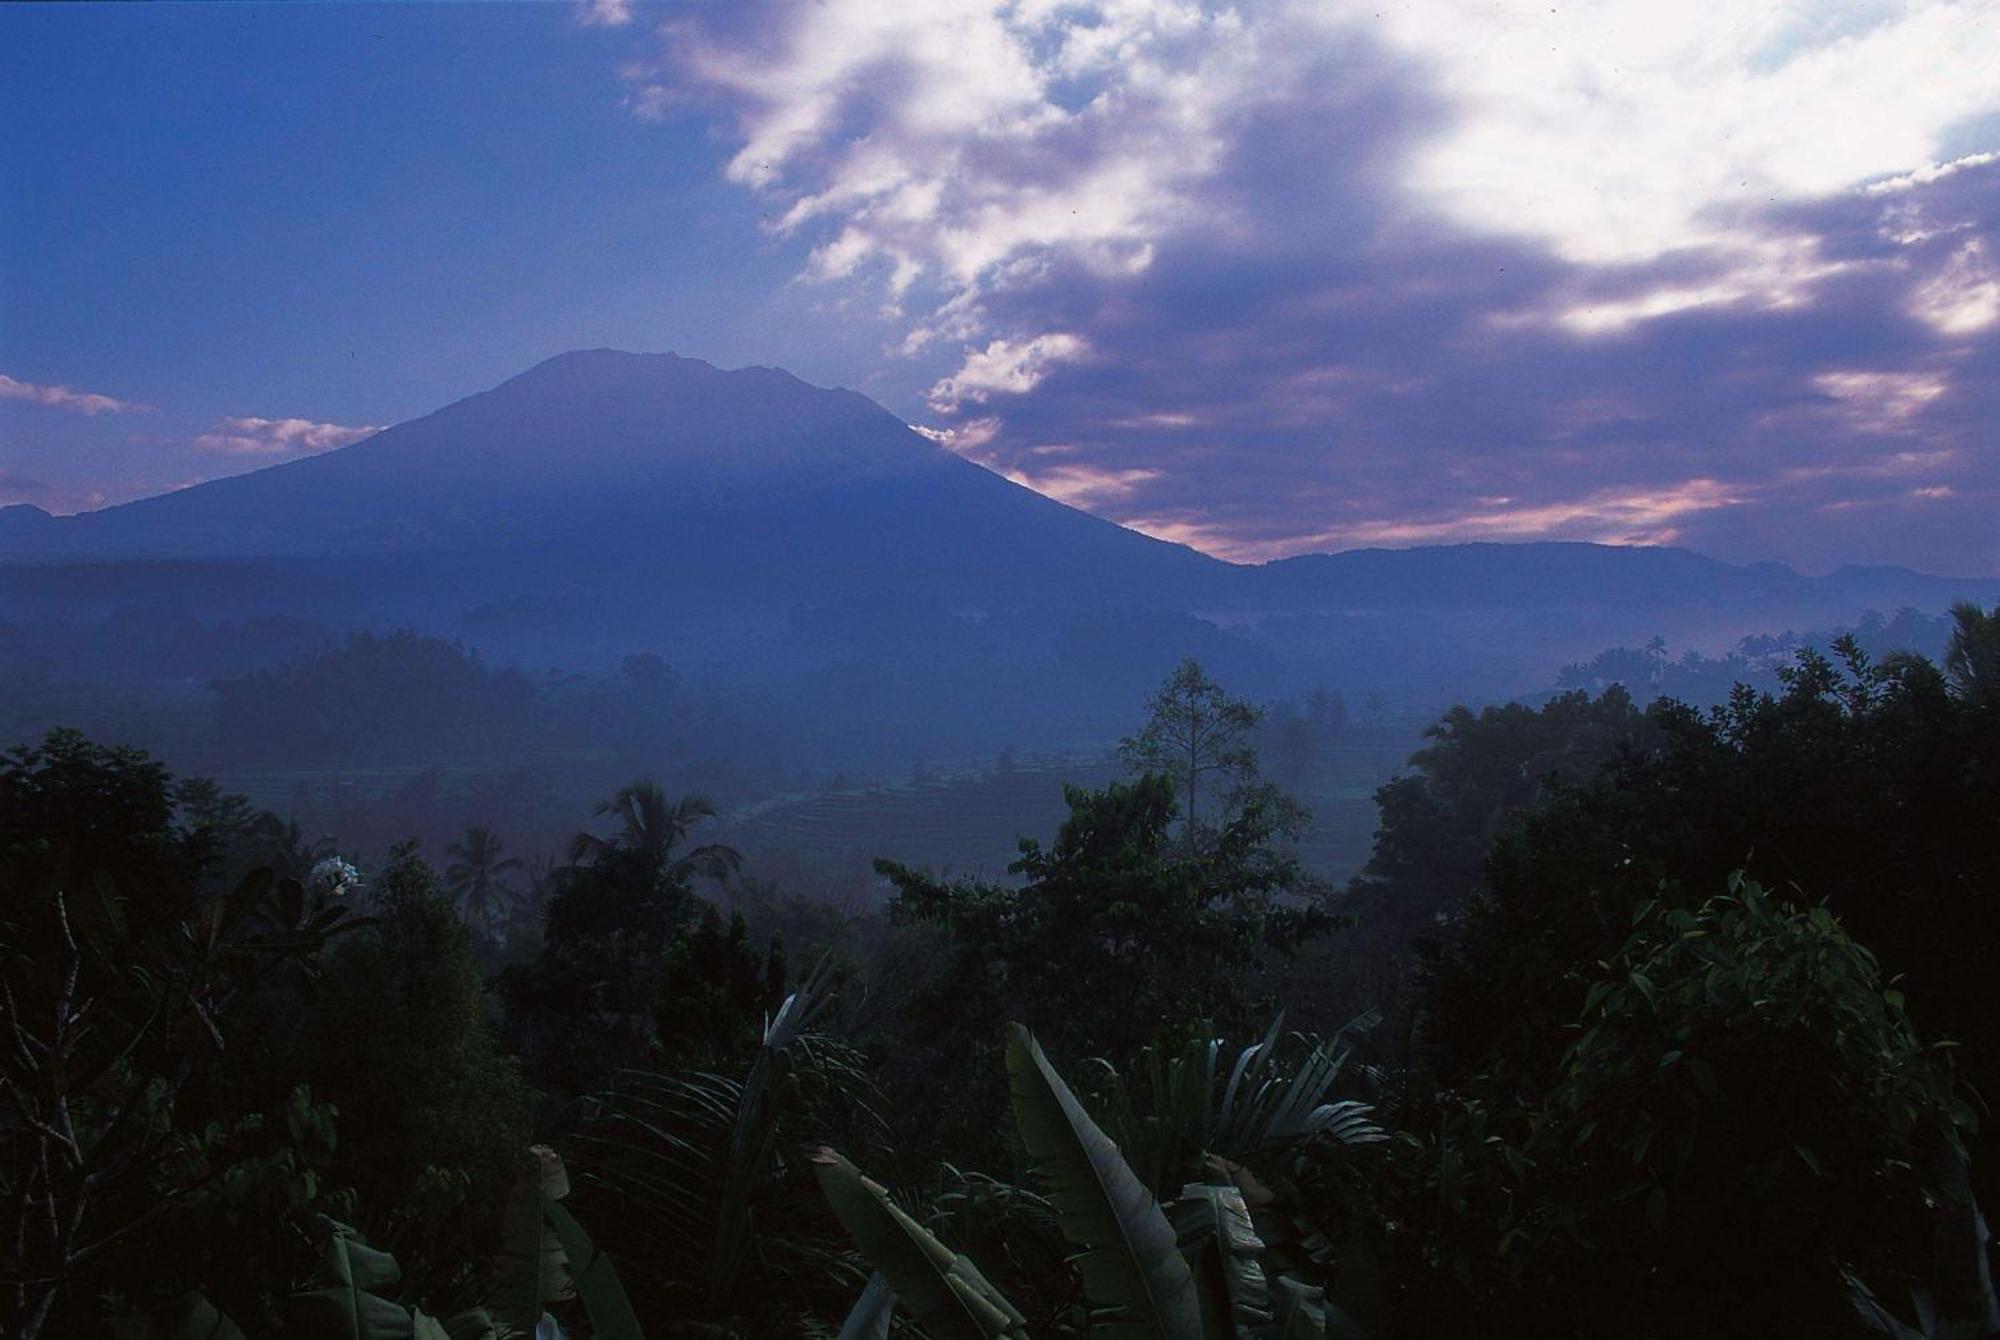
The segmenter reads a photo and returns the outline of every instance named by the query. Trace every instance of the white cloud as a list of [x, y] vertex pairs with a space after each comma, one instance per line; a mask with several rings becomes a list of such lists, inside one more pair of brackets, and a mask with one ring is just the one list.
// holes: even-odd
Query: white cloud
[[253, 417], [229, 417], [221, 420], [214, 429], [197, 437], [194, 444], [202, 450], [219, 454], [242, 455], [272, 455], [322, 452], [345, 446], [381, 431], [380, 426], [347, 426], [296, 418], [272, 419]]
[[981, 350], [969, 353], [959, 371], [938, 382], [929, 392], [929, 404], [940, 413], [954, 412], [964, 401], [984, 402], [996, 394], [1020, 395], [1033, 389], [1056, 363], [1077, 360], [1089, 351], [1086, 342], [1076, 335], [1057, 332], [1040, 335], [1024, 341], [994, 340]]
[[1987, 329], [2000, 320], [2000, 279], [1986, 259], [1983, 241], [1974, 238], [1957, 249], [1943, 267], [1917, 287], [1911, 295], [1911, 312], [1945, 335], [1969, 335]]
[[1682, 248], [1734, 245], [1746, 208], [1837, 193], [1884, 175], [1929, 169], [1949, 130], [2000, 106], [2000, 6], [1894, 0], [1836, 6], [1810, 0], [1725, 7], [1617, 0], [1575, 5], [1419, 0], [1384, 10], [1385, 33], [1431, 67], [1436, 88], [1460, 115], [1411, 162], [1405, 184], [1422, 203], [1472, 227], [1542, 240], [1567, 260], [1586, 263], [1642, 262]]
[[965, 421], [955, 426], [942, 428], [914, 424], [910, 425], [914, 431], [954, 453], [985, 462], [979, 452], [997, 437], [1002, 424], [997, 417], [988, 416]]
[[1746, 502], [1745, 491], [1713, 479], [1695, 478], [1676, 484], [1649, 487], [1604, 489], [1578, 499], [1521, 505], [1508, 498], [1483, 499], [1484, 506], [1441, 517], [1366, 521], [1342, 527], [1322, 538], [1343, 545], [1401, 545], [1562, 537], [1616, 544], [1671, 544], [1680, 538], [1679, 524], [1693, 515]]
[[1814, 378], [1814, 388], [1835, 401], [1851, 426], [1865, 432], [1880, 434], [1908, 431], [1927, 406], [1938, 400], [1948, 390], [1945, 378], [1937, 374], [1849, 370], [1825, 372]]
[[1038, 471], [1015, 469], [1001, 471], [1005, 476], [1016, 483], [1071, 506], [1087, 509], [1128, 498], [1142, 485], [1161, 478], [1163, 471], [1149, 468], [1110, 469], [1084, 464], [1065, 464]]
[[65, 385], [45, 385], [25, 382], [0, 373], [0, 399], [16, 399], [91, 416], [104, 413], [147, 411], [148, 406], [100, 394], [78, 391]]
[[1253, 29], [1232, 9], [1213, 10], [1189, 0], [1073, 6], [1040, 0], [997, 5], [966, 0], [837, 0], [798, 8], [776, 31], [729, 42], [688, 23], [673, 28], [663, 62], [629, 71], [634, 108], [658, 112], [687, 88], [720, 94], [733, 107], [741, 143], [726, 174], [783, 205], [770, 227], [782, 235], [822, 229], [805, 274], [820, 281], [878, 272], [899, 299], [922, 281], [932, 285], [933, 318], [905, 348], [984, 333], [983, 295], [1036, 274], [1037, 263], [1057, 254], [1107, 274], [1135, 274], [1150, 266], [1159, 237], [1202, 216], [1196, 185], [1227, 159], [1229, 118], [1243, 106], [1268, 98], [1294, 67], [1265, 29]]
[[[1692, 307], [1801, 304], [1833, 269], [1811, 257], [1812, 239], [1760, 219], [1769, 206], [1864, 189], [1903, 190], [1987, 161], [1981, 152], [1938, 165], [1951, 133], [2000, 108], [2000, 4], [1993, 0], [1790, 0], [1725, 7], [1603, 0], [1586, 5], [1466, 0], [1270, 1], [1211, 7], [1189, 0], [827, 0], [733, 27], [693, 18], [671, 26], [664, 58], [631, 70], [633, 107], [653, 115], [694, 91], [722, 97], [740, 138], [727, 175], [775, 202], [774, 232], [814, 238], [806, 275], [821, 281], [876, 277], [917, 316], [902, 349], [1022, 333], [995, 325], [986, 300], [1041, 276], [1057, 258], [1108, 275], [1143, 273], [1166, 238], [1189, 229], [1225, 234], [1240, 222], [1211, 185], [1242, 151], [1248, 115], [1299, 97], [1306, 82], [1379, 76], [1387, 51], [1443, 112], [1384, 180], [1401, 207], [1480, 233], [1526, 239], [1579, 266], [1626, 266], [1700, 253], [1710, 274], [1612, 303], [1548, 314], [1577, 333], [1600, 334]], [[1964, 329], [1988, 308], [1973, 302], [1918, 300], [1945, 329]], [[1302, 155], [1375, 130], [1331, 124], [1295, 147]]]
[[2000, 163], [2000, 152], [1984, 152], [1965, 156], [1943, 163], [1929, 165], [1901, 175], [1870, 184], [1866, 189], [1869, 195], [1893, 195], [1907, 192], [1968, 170]]
[[631, 0], [580, 0], [575, 9], [576, 20], [581, 26], [614, 28], [626, 26], [632, 23], [635, 17]]

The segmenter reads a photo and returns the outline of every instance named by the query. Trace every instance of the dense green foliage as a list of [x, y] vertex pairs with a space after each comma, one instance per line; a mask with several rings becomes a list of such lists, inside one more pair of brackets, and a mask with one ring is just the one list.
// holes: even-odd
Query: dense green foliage
[[1344, 727], [1333, 702], [1267, 718], [1186, 664], [1126, 744], [1129, 777], [1067, 792], [1068, 815], [1049, 839], [1024, 838], [1006, 879], [940, 876], [882, 855], [883, 905], [842, 912], [742, 875], [736, 852], [707, 840], [713, 807], [642, 780], [617, 791], [558, 861], [517, 861], [495, 825], [462, 832], [435, 871], [413, 843], [362, 869], [335, 846], [141, 756], [61, 733], [0, 762], [0, 1229], [0, 1327], [8, 1334], [514, 1336], [549, 1312], [579, 1336], [1691, 1336], [2000, 1334], [1981, 1206], [2000, 1198], [1989, 1096], [2000, 1089], [2000, 619], [1962, 606], [1941, 658], [1802, 650], [1769, 689], [1742, 688], [1710, 711], [1608, 689], [1444, 716], [1406, 774], [1383, 788], [1373, 859], [1344, 889], [1308, 878], [1291, 844], [1301, 812], [1263, 773], [1258, 744], [1291, 776]]
[[938, 1121], [937, 1137], [969, 1149], [987, 1143], [999, 1094], [998, 1037], [1006, 1021], [1022, 1020], [1071, 1056], [1127, 1056], [1158, 1034], [1183, 1035], [1208, 1020], [1230, 1030], [1248, 1027], [1272, 1007], [1257, 987], [1258, 963], [1287, 953], [1330, 923], [1294, 861], [1277, 851], [1268, 809], [1254, 799], [1192, 850], [1178, 826], [1172, 782], [1150, 775], [1097, 792], [1069, 790], [1070, 816], [1048, 848], [1026, 838], [1010, 871], [1022, 881], [1015, 887], [982, 880], [943, 881], [885, 860], [877, 866], [895, 887], [890, 917], [938, 928], [937, 961], [914, 999], [899, 1065], [933, 1076], [911, 1116]]

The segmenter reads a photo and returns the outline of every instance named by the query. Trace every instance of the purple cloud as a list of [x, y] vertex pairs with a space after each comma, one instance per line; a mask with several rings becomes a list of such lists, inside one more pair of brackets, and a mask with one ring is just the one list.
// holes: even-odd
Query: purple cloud
[[1213, 11], [1194, 4], [892, 6], [853, 2], [696, 15], [626, 70], [636, 108], [709, 104], [737, 136], [727, 175], [771, 203], [770, 232], [802, 251], [802, 280], [876, 295], [887, 355], [905, 360], [908, 412], [954, 449], [1046, 492], [1155, 533], [1240, 559], [1370, 544], [1537, 537], [1685, 543], [1731, 557], [1777, 557], [1816, 567], [1851, 559], [2000, 572], [1992, 526], [2000, 475], [1990, 443], [2000, 311], [2000, 171], [1991, 70], [2000, 31], [1959, 6], [1914, 3], [1851, 13], [1782, 5], [1731, 20], [1628, 2], [1543, 15], [1427, 0], [1389, 10], [1276, 3]]

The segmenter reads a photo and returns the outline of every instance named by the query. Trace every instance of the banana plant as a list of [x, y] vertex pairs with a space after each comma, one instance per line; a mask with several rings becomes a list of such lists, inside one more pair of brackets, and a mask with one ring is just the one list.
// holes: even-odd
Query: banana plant
[[615, 1269], [560, 1202], [569, 1194], [569, 1180], [561, 1157], [544, 1145], [530, 1149], [536, 1166], [516, 1182], [503, 1223], [504, 1242], [496, 1264], [496, 1286], [491, 1304], [492, 1340], [519, 1340], [536, 1335], [547, 1303], [580, 1295], [594, 1335], [607, 1340], [642, 1340], [643, 1333]]
[[[1262, 1248], [1241, 1190], [1234, 1183], [1189, 1183], [1175, 1200], [1171, 1219], [1067, 1085], [1028, 1030], [1016, 1023], [1009, 1028], [1006, 1056], [1016, 1125], [1075, 1255], [1089, 1309], [1090, 1335], [1106, 1340], [1357, 1340], [1361, 1334], [1319, 1291], [1288, 1278], [1266, 1276]], [[940, 1340], [1026, 1340], [1025, 1317], [968, 1258], [944, 1245], [878, 1185], [829, 1148], [812, 1157], [829, 1205], [898, 1303]], [[887, 1321], [873, 1280], [842, 1335], [882, 1334]]]

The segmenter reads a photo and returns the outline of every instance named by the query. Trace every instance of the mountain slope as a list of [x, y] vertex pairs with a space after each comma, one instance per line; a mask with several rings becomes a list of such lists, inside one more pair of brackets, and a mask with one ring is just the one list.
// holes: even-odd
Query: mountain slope
[[1303, 653], [1353, 635], [1318, 615], [1387, 617], [1413, 635], [1412, 618], [1513, 624], [1493, 636], [1529, 650], [1655, 633], [1699, 640], [1854, 620], [1867, 607], [1940, 609], [1953, 598], [1991, 598], [1998, 583], [1953, 581], [1894, 569], [1850, 569], [1813, 579], [1776, 564], [1731, 565], [1683, 550], [1571, 544], [1481, 544], [1305, 556], [1252, 567], [1227, 564], [1059, 504], [943, 450], [858, 393], [815, 388], [775, 368], [718, 369], [696, 359], [598, 350], [559, 355], [494, 388], [339, 450], [78, 517], [53, 518], [32, 508], [0, 508], [0, 592], [41, 611], [163, 604], [215, 614], [310, 611], [327, 620], [400, 621], [484, 639], [505, 628], [611, 647], [717, 620], [771, 620], [800, 605], [890, 612], [920, 602], [995, 610], [1148, 608], [1214, 617]]

